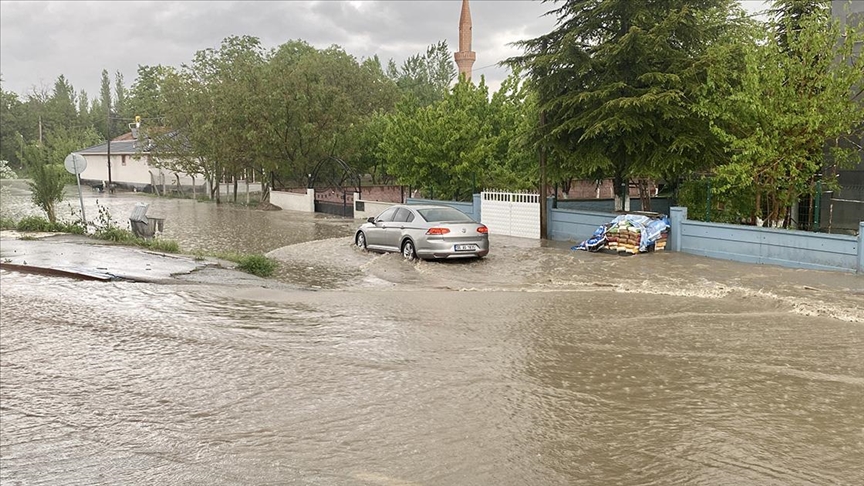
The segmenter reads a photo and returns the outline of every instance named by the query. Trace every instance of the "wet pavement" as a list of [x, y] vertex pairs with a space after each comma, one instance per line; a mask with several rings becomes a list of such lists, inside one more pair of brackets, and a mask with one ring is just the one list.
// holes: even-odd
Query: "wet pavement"
[[[17, 270], [59, 275], [106, 280], [125, 280], [155, 282], [172, 280], [176, 275], [187, 274], [201, 270], [213, 264], [187, 256], [178, 256], [129, 247], [106, 245], [96, 245], [86, 237], [47, 235], [21, 235], [17, 238], [15, 233], [0, 232], [0, 265], [7, 266], [14, 265]], [[33, 239], [20, 240], [20, 236]]]

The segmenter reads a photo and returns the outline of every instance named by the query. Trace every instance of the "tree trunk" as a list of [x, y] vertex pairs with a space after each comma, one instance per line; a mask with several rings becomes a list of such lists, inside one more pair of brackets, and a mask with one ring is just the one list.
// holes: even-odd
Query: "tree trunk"
[[651, 200], [650, 195], [648, 191], [648, 182], [645, 178], [638, 179], [638, 186], [641, 204], [642, 206], [642, 211], [651, 211]]
[[613, 191], [615, 195], [615, 203], [614, 210], [623, 212], [628, 210], [628, 180], [617, 174], [613, 179]]

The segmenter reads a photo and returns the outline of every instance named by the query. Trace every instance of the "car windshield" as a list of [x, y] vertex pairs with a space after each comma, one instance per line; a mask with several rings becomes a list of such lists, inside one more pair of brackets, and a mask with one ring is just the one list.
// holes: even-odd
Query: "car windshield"
[[451, 208], [429, 208], [427, 209], [421, 209], [417, 211], [427, 222], [472, 222], [473, 220], [465, 214], [458, 210]]

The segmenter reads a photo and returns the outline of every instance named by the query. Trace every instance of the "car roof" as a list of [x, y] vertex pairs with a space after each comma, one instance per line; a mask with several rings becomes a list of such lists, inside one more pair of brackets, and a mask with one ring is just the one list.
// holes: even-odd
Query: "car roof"
[[403, 204], [399, 206], [417, 210], [424, 209], [441, 209], [443, 208], [448, 209], [459, 210], [450, 206], [442, 205], [433, 205], [429, 204], [419, 205], [412, 205]]

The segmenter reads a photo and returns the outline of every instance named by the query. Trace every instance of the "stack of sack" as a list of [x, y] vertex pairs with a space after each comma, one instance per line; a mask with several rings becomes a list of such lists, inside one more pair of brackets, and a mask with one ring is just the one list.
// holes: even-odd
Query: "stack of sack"
[[665, 249], [668, 236], [669, 220], [665, 215], [660, 214], [652, 217], [636, 214], [620, 215], [609, 223], [598, 228], [589, 239], [571, 248], [576, 250], [598, 251], [602, 249], [606, 249], [633, 254], [652, 250], [656, 251]]
[[607, 249], [634, 254], [639, 251], [642, 235], [642, 227], [634, 224], [625, 220], [611, 226], [606, 232]]
[[661, 251], [665, 249], [668, 237], [668, 228], [662, 232], [660, 237], [655, 241], [654, 246], [654, 251]]

